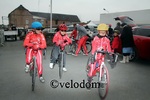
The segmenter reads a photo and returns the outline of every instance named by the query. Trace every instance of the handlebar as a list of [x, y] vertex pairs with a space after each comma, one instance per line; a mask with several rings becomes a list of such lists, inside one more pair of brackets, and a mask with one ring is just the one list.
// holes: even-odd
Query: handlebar
[[[36, 50], [46, 50], [46, 48], [39, 48]], [[30, 48], [28, 49], [33, 49], [33, 47], [25, 47], [25, 49]]]
[[98, 50], [93, 54], [96, 55], [96, 53], [109, 54], [115, 54], [115, 53], [102, 50]]
[[110, 59], [109, 63], [112, 69], [113, 68], [115, 67], [118, 60], [118, 54], [116, 53], [106, 51], [102, 50], [97, 50], [94, 54], [94, 59], [95, 61], [95, 57], [97, 53], [108, 54], [109, 54], [109, 57]]

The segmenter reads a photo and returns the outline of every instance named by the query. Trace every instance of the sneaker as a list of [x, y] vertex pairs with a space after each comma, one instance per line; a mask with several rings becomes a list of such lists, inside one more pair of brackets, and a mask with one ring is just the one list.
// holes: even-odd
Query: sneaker
[[69, 55], [73, 54], [71, 52], [67, 52], [68, 56]]
[[68, 70], [64, 67], [63, 70], [65, 72]]
[[39, 79], [41, 83], [44, 83], [45, 81], [43, 77], [41, 76]]
[[79, 56], [76, 54], [72, 53], [73, 56]]
[[29, 65], [26, 65], [25, 68], [25, 72], [28, 73], [29, 71]]
[[50, 62], [49, 66], [52, 70], [54, 64], [52, 62], [51, 64]]
[[88, 54], [83, 53], [83, 55], [88, 56]]

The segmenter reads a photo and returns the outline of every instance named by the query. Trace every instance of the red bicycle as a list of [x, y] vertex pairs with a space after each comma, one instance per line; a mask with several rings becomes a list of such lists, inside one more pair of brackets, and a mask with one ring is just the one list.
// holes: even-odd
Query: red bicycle
[[[96, 74], [98, 73], [98, 84], [99, 82], [98, 91], [99, 95], [101, 99], [105, 99], [108, 93], [109, 84], [110, 82], [109, 77], [109, 73], [104, 61], [103, 57], [101, 57], [101, 58], [97, 60], [96, 58], [97, 54], [101, 53], [102, 55], [106, 54], [110, 54], [110, 53], [103, 51], [96, 51], [94, 54], [94, 62], [92, 61], [92, 57], [89, 57], [86, 68], [87, 78], [89, 79], [87, 79], [89, 83], [91, 83], [93, 79], [93, 77], [97, 76]], [[115, 62], [117, 62], [118, 56], [119, 55], [115, 55], [114, 63]]]

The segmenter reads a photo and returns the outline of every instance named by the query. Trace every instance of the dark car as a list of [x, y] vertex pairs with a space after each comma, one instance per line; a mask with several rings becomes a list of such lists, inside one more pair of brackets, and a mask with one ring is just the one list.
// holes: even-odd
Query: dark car
[[115, 20], [119, 20], [123, 23], [127, 23], [126, 24], [131, 26], [133, 30], [133, 34], [135, 45], [135, 47], [133, 49], [133, 53], [131, 55], [130, 60], [137, 60], [135, 59], [140, 58], [150, 60], [150, 25], [136, 25], [133, 20], [134, 19], [129, 18], [131, 17], [125, 16], [119, 16], [121, 17], [116, 17]]

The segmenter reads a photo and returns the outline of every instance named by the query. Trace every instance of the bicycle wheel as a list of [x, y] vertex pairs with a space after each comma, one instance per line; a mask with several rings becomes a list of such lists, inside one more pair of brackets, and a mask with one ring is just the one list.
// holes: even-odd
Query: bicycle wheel
[[[90, 53], [92, 49], [92, 47], [91, 43], [87, 41], [86, 44], [87, 52]], [[81, 49], [84, 54], [84, 49], [82, 47]]]
[[59, 60], [59, 78], [61, 79], [62, 78], [63, 70], [63, 52], [62, 52], [59, 57], [60, 57]]
[[[100, 86], [98, 88], [98, 92], [101, 99], [105, 99], [108, 93], [109, 81], [109, 75], [107, 67], [104, 66], [102, 69], [102, 71], [98, 76], [98, 81], [100, 84]], [[100, 76], [101, 73], [101, 78]]]
[[77, 44], [75, 43], [73, 44], [72, 45], [72, 53], [76, 54], [75, 53], [77, 48]]
[[65, 50], [66, 54], [69, 54], [67, 55], [71, 54], [72, 48], [72, 44], [68, 45], [65, 47]]
[[34, 91], [35, 87], [35, 82], [37, 71], [36, 59], [37, 58], [33, 57], [33, 63], [32, 76], [32, 91]]

